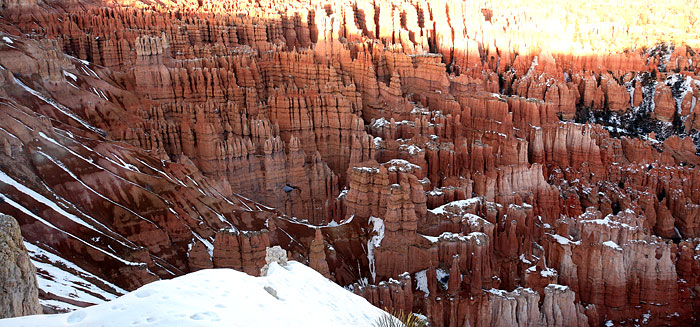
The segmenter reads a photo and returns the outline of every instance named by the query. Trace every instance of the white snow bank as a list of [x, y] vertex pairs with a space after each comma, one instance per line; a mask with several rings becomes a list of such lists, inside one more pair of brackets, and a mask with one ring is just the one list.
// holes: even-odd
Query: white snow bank
[[428, 297], [430, 293], [428, 288], [427, 269], [425, 269], [420, 271], [415, 274], [416, 284], [416, 290], [423, 291], [421, 292], [425, 293], [425, 297]]
[[[32, 262], [37, 269], [37, 280], [39, 289], [47, 293], [51, 293], [66, 298], [94, 304], [101, 303], [117, 298], [117, 294], [121, 295], [128, 292], [82, 269], [73, 263], [42, 249], [31, 243], [23, 242], [30, 256]], [[60, 310], [69, 311], [77, 309], [77, 307], [68, 303], [57, 300], [48, 300], [40, 299], [41, 304]], [[93, 283], [98, 282], [104, 285], [102, 289]], [[106, 291], [105, 289], [111, 289], [111, 292]]]
[[255, 277], [230, 269], [207, 269], [169, 280], [158, 281], [144, 286], [135, 291], [109, 302], [63, 314], [51, 315], [39, 315], [0, 320], [0, 326], [14, 327], [29, 326], [102, 326], [106, 327], [139, 326], [177, 326], [182, 327], [207, 326], [371, 326], [376, 319], [385, 313], [362, 298], [346, 290], [325, 278], [312, 269], [297, 262], [289, 262], [288, 266], [282, 267], [275, 263], [271, 263], [266, 277]]
[[459, 212], [465, 210], [471, 206], [477, 203], [481, 202], [481, 198], [477, 197], [473, 197], [475, 198], [471, 198], [463, 200], [458, 200], [450, 202], [431, 210], [435, 214], [444, 214], [447, 212]]
[[385, 227], [384, 222], [381, 218], [373, 217], [373, 216], [369, 218], [368, 224], [369, 223], [373, 225], [373, 232], [375, 233], [368, 242], [367, 247], [367, 255], [369, 263], [369, 267], [373, 282], [377, 281], [376, 280], [376, 276], [374, 254], [374, 249], [379, 247], [384, 237]]
[[606, 246], [612, 248], [616, 250], [622, 251], [622, 249], [618, 244], [613, 241], [607, 241], [602, 244]]

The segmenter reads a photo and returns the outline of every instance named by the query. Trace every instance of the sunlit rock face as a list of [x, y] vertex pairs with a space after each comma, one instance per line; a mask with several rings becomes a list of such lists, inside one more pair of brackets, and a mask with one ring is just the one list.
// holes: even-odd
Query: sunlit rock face
[[694, 26], [698, 12], [690, 1], [662, 2], [617, 1], [613, 3], [535, 1], [314, 1], [310, 3], [275, 1], [36, 1], [2, 1], [0, 23], [0, 212], [16, 217], [38, 273], [41, 303], [47, 313], [105, 302], [147, 283], [206, 268], [233, 268], [256, 276], [265, 264], [265, 248], [279, 245], [292, 260], [303, 262], [379, 307], [425, 314], [433, 326], [550, 325], [697, 325], [700, 290], [700, 118], [695, 112], [700, 93], [700, 34]]

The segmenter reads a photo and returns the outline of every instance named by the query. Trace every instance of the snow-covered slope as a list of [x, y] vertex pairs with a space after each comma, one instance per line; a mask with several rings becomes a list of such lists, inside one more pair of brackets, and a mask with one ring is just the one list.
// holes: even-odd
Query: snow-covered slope
[[181, 327], [206, 326], [371, 326], [376, 319], [385, 313], [362, 298], [333, 283], [312, 269], [298, 262], [290, 262], [285, 268], [273, 262], [266, 277], [255, 277], [230, 269], [212, 269], [195, 272], [170, 280], [157, 281], [109, 302], [63, 314], [32, 316], [0, 320], [0, 327], [38, 326], [46, 327], [57, 326], [177, 326]]
[[97, 304], [116, 299], [118, 295], [124, 295], [126, 291], [111, 283], [83, 269], [71, 262], [54, 254], [44, 250], [33, 244], [24, 242], [32, 262], [37, 270], [37, 280], [40, 291], [46, 294], [40, 301], [42, 305], [58, 312], [72, 311], [91, 304]]

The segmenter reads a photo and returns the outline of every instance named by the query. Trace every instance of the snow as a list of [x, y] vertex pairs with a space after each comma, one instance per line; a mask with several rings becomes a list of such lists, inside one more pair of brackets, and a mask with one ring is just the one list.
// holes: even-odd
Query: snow
[[442, 289], [446, 290], [448, 289], [449, 275], [450, 277], [449, 271], [446, 270], [441, 268], [437, 268], [436, 271], [436, 277], [438, 282], [442, 287]]
[[1, 127], [0, 126], [0, 131], [2, 131], [14, 139], [18, 140], [17, 136], [16, 136], [10, 132]]
[[376, 234], [371, 237], [368, 241], [367, 248], [367, 255], [369, 263], [369, 267], [373, 280], [376, 281], [376, 273], [374, 257], [374, 249], [380, 246], [382, 241], [384, 237], [385, 227], [383, 220], [381, 218], [373, 217], [373, 216], [369, 218], [368, 224], [369, 223], [373, 225], [372, 231]]
[[671, 88], [672, 94], [674, 98], [676, 106], [676, 111], [679, 116], [681, 115], [681, 105], [684, 98], [689, 91], [692, 91], [691, 84], [694, 78], [680, 74], [671, 74], [666, 78], [665, 84]]
[[[82, 269], [76, 265], [62, 258], [44, 250], [33, 244], [24, 242], [32, 262], [37, 269], [37, 279], [39, 289], [45, 292], [71, 299], [95, 304], [102, 303], [117, 298], [117, 295], [121, 295], [127, 293], [125, 290]], [[43, 304], [61, 310], [75, 310], [76, 306], [57, 300], [39, 300]], [[95, 281], [108, 286], [105, 288], [111, 288], [112, 292], [109, 292], [95, 285]]]
[[605, 241], [607, 242], [603, 242], [603, 245], [607, 246], [616, 250], [622, 251], [622, 248], [616, 243], [612, 241]]
[[481, 228], [484, 226], [488, 226], [493, 225], [493, 224], [482, 218], [474, 214], [469, 213], [465, 213], [462, 218], [462, 222], [467, 222], [471, 228], [473, 230]]
[[[581, 220], [581, 223], [592, 223], [607, 226], [611, 228], [624, 228], [634, 230], [638, 227], [634, 227], [622, 222], [617, 221], [610, 218], [615, 216], [610, 214], [605, 217], [606, 218], [600, 219]], [[586, 212], [579, 217], [586, 218]]]
[[102, 131], [92, 126], [85, 121], [74, 113], [68, 108], [58, 103], [51, 99], [46, 97], [42, 94], [24, 84], [23, 82], [13, 76], [14, 82], [31, 94], [57, 109], [65, 115], [73, 119], [81, 124], [85, 127], [94, 132], [101, 133]]
[[[199, 241], [203, 244], [204, 244], [207, 249], [210, 258], [213, 258], [213, 253], [214, 247], [212, 243], [202, 237], [196, 232], [192, 229], [192, 235]], [[194, 241], [194, 239], [191, 240]], [[188, 255], [189, 257], [189, 252]]]
[[499, 296], [504, 297], [508, 295], [508, 293], [507, 291], [493, 288], [490, 289], [486, 291], [488, 292], [495, 295]]
[[[182, 182], [182, 181], [172, 178], [166, 173], [165, 172], [150, 165], [144, 161], [139, 159], [140, 158], [135, 158], [135, 160], [149, 168], [158, 173], [164, 176], [173, 183], [175, 184], [179, 184], [182, 186], [187, 187], [187, 185]], [[253, 210], [244, 203], [244, 202], [240, 202], [243, 203], [248, 209]]]
[[347, 195], [349, 191], [348, 189], [345, 189], [341, 191], [337, 197], [337, 199], [341, 199], [347, 196]]
[[515, 300], [515, 296], [517, 296], [523, 293], [524, 292], [532, 294], [533, 294], [537, 293], [535, 291], [529, 288], [527, 288], [519, 287], [514, 290], [510, 292], [509, 292], [505, 290], [492, 288], [485, 291], [496, 296], [502, 297], [508, 300]]
[[524, 254], [520, 254], [519, 260], [527, 264], [531, 264], [533, 263], [529, 260], [525, 258]]
[[389, 121], [382, 117], [372, 122], [372, 123], [370, 127], [373, 128], [380, 128], [389, 125], [390, 123]]
[[444, 194], [444, 192], [440, 189], [435, 189], [437, 190], [432, 190], [428, 192], [428, 195], [431, 196], [440, 196]]
[[70, 78], [74, 81], [77, 81], [77, 76], [69, 72], [65, 71], [63, 71], [63, 75]]
[[102, 233], [91, 225], [87, 223], [78, 217], [74, 215], [67, 212], [60, 207], [53, 201], [47, 198], [22, 184], [16, 181], [6, 174], [0, 170], [0, 181], [13, 187], [22, 193], [23, 193], [34, 200], [43, 204], [65, 217], [72, 221], [97, 232]]
[[[452, 212], [456, 210], [454, 209], [460, 210], [464, 210], [472, 205], [480, 202], [482, 198], [476, 197], [468, 199], [453, 201], [431, 210], [435, 214], [443, 214], [448, 211]], [[454, 210], [445, 210], [449, 208]]]
[[646, 85], [642, 84], [642, 88], [643, 100], [641, 106], [648, 109], [646, 111], [653, 112], [655, 108], [655, 101], [654, 103], [656, 89], [658, 82], [654, 80], [650, 85]]
[[69, 147], [65, 146], [51, 137], [42, 132], [39, 132], [39, 136], [40, 136], [51, 143], [65, 150], [75, 156], [87, 162], [93, 166], [99, 169], [103, 170], [104, 168], [96, 164], [95, 164], [93, 159], [89, 157], [85, 157], [81, 155], [69, 148]]
[[547, 278], [552, 277], [556, 277], [558, 274], [556, 270], [552, 268], [547, 267], [545, 270], [540, 271], [540, 275], [543, 277]]
[[0, 327], [42, 326], [47, 327], [68, 325], [77, 327], [86, 326], [120, 327], [125, 326], [149, 326], [153, 327], [176, 326], [183, 327], [208, 326], [370, 326], [385, 313], [362, 298], [344, 289], [325, 278], [312, 269], [292, 260], [285, 268], [275, 263], [270, 264], [268, 275], [263, 277], [255, 277], [230, 269], [207, 269], [169, 280], [157, 281], [110, 302], [59, 315], [40, 315], [0, 320]]
[[86, 74], [96, 78], [99, 78], [99, 76], [95, 73], [96, 72], [89, 67], [90, 63], [88, 61], [84, 60], [80, 60], [80, 62], [84, 65], [80, 67], [82, 71]]
[[580, 245], [580, 241], [573, 241], [567, 238], [557, 234], [555, 234], [545, 233], [553, 237], [559, 244], [563, 245], [572, 244], [576, 245]]
[[100, 89], [94, 87], [90, 87], [90, 90], [95, 94], [101, 98], [106, 99], [104, 100], [109, 100], [108, 96]]
[[[68, 311], [72, 311], [80, 309], [81, 307], [71, 304], [63, 302], [56, 300], [52, 300], [40, 299], [40, 305], [59, 310], [62, 310], [58, 312]], [[2, 320], [0, 320], [0, 324], [2, 324]]]
[[393, 172], [397, 171], [404, 172], [421, 169], [421, 167], [410, 162], [406, 160], [400, 159], [393, 159], [387, 162], [388, 167], [388, 171]]
[[525, 75], [526, 76], [528, 76], [532, 74], [532, 72], [534, 72], [536, 67], [537, 67], [539, 63], [538, 62], [538, 56], [535, 56], [532, 61], [531, 65]]
[[116, 158], [119, 162], [112, 160], [108, 157], [104, 155], [104, 158], [118, 166], [125, 169], [140, 173], [140, 170], [135, 166], [126, 162], [114, 153], [109, 153], [113, 156], [112, 157]]
[[430, 113], [429, 111], [424, 108], [419, 107], [414, 105], [414, 106], [410, 113], [412, 115], [429, 115]]
[[399, 150], [402, 151], [407, 151], [411, 156], [416, 155], [420, 153], [424, 150], [418, 146], [413, 144], [403, 144], [399, 146]]
[[[228, 221], [224, 215], [218, 212], [212, 208], [206, 205], [205, 205], [210, 211], [214, 213], [221, 222], [227, 225], [232, 230], [237, 230], [237, 228], [232, 224]], [[173, 209], [169, 207], [168, 209], [170, 209], [177, 217], [177, 214]]]
[[555, 284], [551, 284], [547, 285], [548, 288], [552, 288], [556, 290], [564, 292], [565, 291], [569, 290], [569, 287], [565, 285]]
[[432, 243], [437, 243], [438, 241], [438, 237], [425, 235], [419, 234], [421, 236], [428, 240]]
[[41, 151], [36, 151], [48, 159], [64, 171], [73, 178], [84, 187], [103, 199], [129, 212], [135, 216], [150, 223], [160, 230], [160, 227], [150, 220], [142, 216], [136, 212], [125, 206], [112, 200], [91, 187], [81, 180], [60, 161], [56, 159]]
[[384, 141], [382, 137], [375, 137], [373, 140], [375, 147], [375, 149], [380, 149], [382, 148], [382, 144]]
[[428, 288], [427, 273], [427, 269], [415, 273], [416, 285], [416, 290], [423, 291], [421, 292], [425, 293], [425, 297], [428, 297], [430, 293]]
[[92, 248], [129, 266], [145, 266], [145, 263], [135, 262], [128, 261], [112, 253], [108, 252], [103, 249], [96, 246], [91, 243], [84, 240], [68, 232], [62, 230], [49, 222], [38, 216], [28, 209], [24, 207], [20, 204], [7, 197], [0, 195], [0, 199], [11, 206], [51, 228], [63, 232], [68, 236], [82, 243], [91, 248]]
[[365, 173], [374, 174], [379, 173], [379, 168], [373, 167], [353, 167], [353, 171], [357, 171]]
[[469, 240], [474, 239], [477, 245], [481, 245], [488, 240], [488, 236], [481, 232], [472, 232], [464, 236], [456, 233], [447, 232], [443, 232], [438, 238], [438, 240], [449, 241], [460, 241], [465, 242]]

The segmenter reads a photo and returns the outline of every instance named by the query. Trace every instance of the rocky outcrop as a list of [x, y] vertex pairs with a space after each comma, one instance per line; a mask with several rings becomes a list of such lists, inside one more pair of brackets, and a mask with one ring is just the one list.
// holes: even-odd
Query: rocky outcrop
[[20, 227], [16, 220], [11, 216], [0, 214], [0, 259], [3, 263], [0, 273], [0, 279], [2, 282], [0, 296], [0, 319], [21, 316], [38, 314], [42, 313], [42, 309], [39, 303], [38, 290], [36, 275], [36, 269], [30, 260], [20, 232]]
[[285, 250], [278, 246], [268, 247], [265, 250], [266, 253], [265, 258], [265, 265], [261, 268], [260, 275], [263, 276], [267, 275], [270, 263], [276, 263], [283, 267], [287, 266], [287, 254]]
[[257, 275], [265, 263], [266, 254], [266, 250], [270, 245], [267, 230], [256, 231], [252, 232], [243, 232], [227, 230], [217, 232], [213, 246], [213, 266], [217, 268], [231, 268], [243, 271], [252, 275]]
[[309, 266], [318, 272], [325, 277], [332, 280], [333, 278], [330, 274], [330, 272], [327, 259], [326, 259], [324, 239], [322, 233], [320, 229], [316, 229], [314, 238], [310, 246], [308, 258], [309, 258]]

